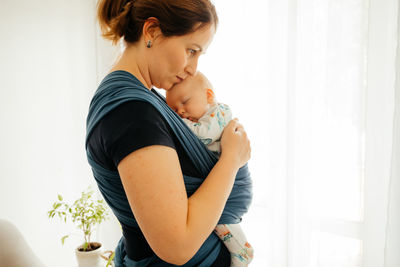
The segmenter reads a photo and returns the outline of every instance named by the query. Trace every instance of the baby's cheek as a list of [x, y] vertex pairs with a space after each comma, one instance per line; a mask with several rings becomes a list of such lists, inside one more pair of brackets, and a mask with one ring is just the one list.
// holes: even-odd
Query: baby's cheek
[[205, 115], [206, 111], [207, 110], [203, 110], [199, 111], [197, 115], [197, 119], [199, 119]]

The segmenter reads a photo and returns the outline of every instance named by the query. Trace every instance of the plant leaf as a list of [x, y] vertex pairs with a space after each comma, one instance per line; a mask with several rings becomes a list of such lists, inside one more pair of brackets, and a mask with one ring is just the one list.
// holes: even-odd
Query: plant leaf
[[69, 237], [69, 235], [65, 235], [67, 236], [63, 236], [61, 239], [62, 245], [64, 245], [65, 241], [65, 239]]
[[109, 257], [106, 267], [110, 266], [112, 261], [113, 261], [113, 260], [115, 256], [115, 252], [112, 252], [112, 255]]

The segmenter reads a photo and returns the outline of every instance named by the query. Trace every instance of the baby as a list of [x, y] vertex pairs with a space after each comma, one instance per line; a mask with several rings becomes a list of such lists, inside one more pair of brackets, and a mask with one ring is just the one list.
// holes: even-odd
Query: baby
[[224, 128], [232, 118], [232, 114], [230, 109], [227, 105], [217, 102], [211, 85], [207, 78], [202, 73], [198, 72], [193, 76], [189, 76], [182, 82], [176, 85], [166, 92], [166, 99], [167, 103], [183, 120], [188, 126], [205, 145], [207, 145], [208, 149], [219, 154], [220, 152], [220, 139]]
[[[166, 100], [168, 105], [175, 111], [202, 142], [212, 151], [217, 155], [221, 153], [220, 144], [220, 139], [224, 128], [232, 118], [232, 114], [230, 109], [227, 105], [217, 102], [211, 84], [203, 74], [198, 71], [195, 75], [187, 77], [184, 81], [174, 86], [166, 92]], [[247, 240], [239, 224], [218, 224], [214, 231], [225, 244], [231, 254], [231, 266], [235, 267], [246, 266], [250, 263], [253, 257], [253, 249]]]

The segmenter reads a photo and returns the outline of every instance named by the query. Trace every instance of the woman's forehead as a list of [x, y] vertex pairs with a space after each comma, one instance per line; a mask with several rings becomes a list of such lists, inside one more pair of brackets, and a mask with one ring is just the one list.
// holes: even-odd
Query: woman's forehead
[[186, 41], [198, 46], [204, 51], [208, 46], [211, 41], [215, 31], [214, 27], [210, 24], [208, 24], [191, 33], [187, 34], [183, 36], [182, 37], [186, 39]]

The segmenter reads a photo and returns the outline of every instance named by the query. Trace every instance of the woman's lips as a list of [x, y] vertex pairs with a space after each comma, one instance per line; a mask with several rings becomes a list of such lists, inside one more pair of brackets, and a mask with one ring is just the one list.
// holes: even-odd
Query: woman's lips
[[178, 83], [182, 82], [184, 79], [180, 78], [181, 77], [176, 76], [178, 80]]

